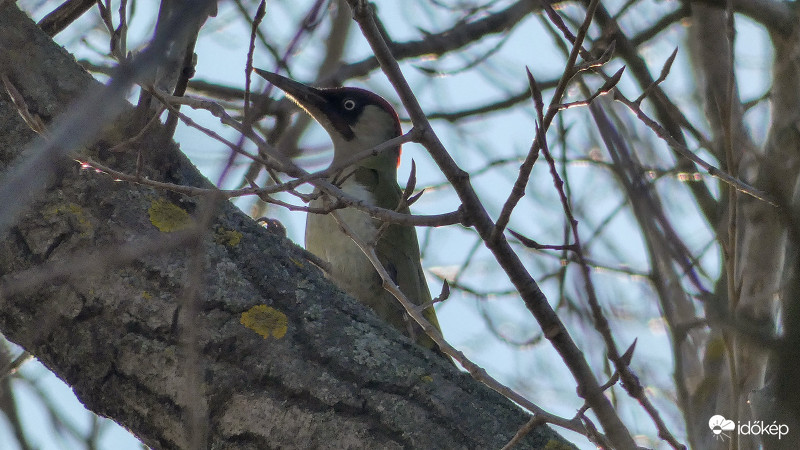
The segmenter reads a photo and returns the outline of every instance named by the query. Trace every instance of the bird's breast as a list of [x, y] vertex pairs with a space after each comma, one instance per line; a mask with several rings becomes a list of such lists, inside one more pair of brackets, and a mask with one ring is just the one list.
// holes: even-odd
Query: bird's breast
[[[346, 284], [367, 281], [357, 279], [359, 274], [367, 273], [371, 277], [375, 270], [362, 251], [344, 231], [331, 214], [317, 214], [309, 213], [307, 218], [306, 235], [306, 249], [330, 263], [334, 278], [338, 278]], [[380, 223], [364, 212], [352, 207], [335, 210], [337, 215], [358, 238], [365, 242], [370, 243], [375, 239]], [[344, 192], [368, 205], [376, 205], [376, 200], [373, 193], [350, 177], [342, 183], [340, 187]], [[320, 196], [310, 203], [311, 208], [322, 208], [331, 203]], [[344, 281], [348, 278], [355, 279]]]
[[[351, 238], [343, 230], [331, 214], [319, 214], [309, 213], [307, 218], [306, 233], [306, 249], [327, 262], [330, 266], [328, 276], [341, 288], [355, 298], [373, 308], [378, 306], [377, 301], [382, 297], [375, 294], [383, 291], [380, 277], [369, 260]], [[381, 223], [364, 212], [352, 207], [336, 210], [336, 214], [359, 239], [370, 244], [375, 238]], [[341, 189], [349, 195], [369, 205], [376, 205], [374, 195], [363, 186], [348, 179], [341, 185]], [[324, 207], [326, 202], [321, 196], [309, 203], [313, 207]]]

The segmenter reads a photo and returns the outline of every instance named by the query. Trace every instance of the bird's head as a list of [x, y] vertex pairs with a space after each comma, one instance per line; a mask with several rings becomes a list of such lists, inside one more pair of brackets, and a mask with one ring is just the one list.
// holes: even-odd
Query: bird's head
[[[253, 69], [260, 75], [282, 91], [304, 110], [328, 132], [334, 144], [334, 164], [348, 159], [359, 152], [376, 146], [388, 140], [402, 135], [402, 131], [397, 113], [387, 101], [378, 95], [364, 89], [345, 87], [321, 89], [311, 87], [271, 72]], [[399, 163], [400, 146], [364, 160], [360, 164], [369, 167], [380, 169], [389, 165], [394, 171]]]

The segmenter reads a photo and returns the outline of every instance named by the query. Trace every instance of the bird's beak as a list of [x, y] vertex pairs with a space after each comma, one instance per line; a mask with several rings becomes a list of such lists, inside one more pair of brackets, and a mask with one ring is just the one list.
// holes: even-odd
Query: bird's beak
[[317, 113], [322, 111], [327, 101], [318, 89], [311, 87], [274, 73], [254, 68], [255, 72], [281, 90], [301, 107], [310, 113], [313, 117], [317, 118]]
[[328, 97], [323, 90], [311, 87], [274, 73], [255, 68], [255, 72], [281, 90], [316, 121], [332, 136], [340, 136], [347, 140], [353, 139], [353, 132], [345, 119], [338, 114], [331, 108]]

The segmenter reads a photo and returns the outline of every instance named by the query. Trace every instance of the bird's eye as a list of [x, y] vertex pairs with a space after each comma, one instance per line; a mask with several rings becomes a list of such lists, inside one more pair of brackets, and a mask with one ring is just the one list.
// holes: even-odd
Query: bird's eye
[[353, 100], [348, 98], [344, 100], [342, 104], [345, 109], [349, 111], [352, 111], [356, 106], [356, 102]]

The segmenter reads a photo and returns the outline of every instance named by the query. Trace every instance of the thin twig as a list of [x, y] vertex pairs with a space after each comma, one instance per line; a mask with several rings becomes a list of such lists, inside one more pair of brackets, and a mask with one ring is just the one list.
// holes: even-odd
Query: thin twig
[[631, 101], [624, 97], [620, 92], [615, 90], [614, 93], [614, 100], [618, 101], [628, 107], [636, 116], [640, 121], [648, 127], [671, 148], [679, 154], [685, 157], [706, 170], [710, 175], [719, 179], [739, 191], [777, 207], [777, 203], [766, 193], [744, 182], [724, 171], [710, 164], [673, 138], [662, 126], [648, 116], [636, 103]]
[[[592, 0], [587, 10], [584, 22], [574, 39], [573, 46], [567, 59], [563, 73], [556, 87], [546, 114], [539, 113], [539, 124], [537, 125], [535, 138], [522, 165], [509, 197], [504, 204], [490, 239], [495, 240], [502, 234], [510, 219], [511, 214], [525, 193], [532, 169], [537, 159], [546, 134], [553, 119], [559, 110], [558, 104], [566, 91], [568, 83], [576, 73], [576, 61], [581, 50], [583, 41], [593, 20], [594, 11], [599, 3], [599, 0]], [[528, 70], [529, 82], [533, 94], [539, 90], [532, 74]]]
[[32, 359], [33, 359], [33, 355], [27, 351], [23, 351], [20, 355], [17, 356], [14, 360], [9, 362], [4, 366], [0, 370], [0, 380], [1, 380], [8, 376], [14, 375], [24, 363]]
[[[105, 173], [119, 180], [127, 181], [162, 190], [167, 190], [190, 196], [201, 196], [216, 192], [226, 198], [232, 198], [251, 195], [266, 196], [280, 192], [284, 192], [301, 184], [324, 176], [327, 171], [310, 174], [303, 179], [296, 179], [282, 184], [269, 186], [264, 188], [252, 187], [230, 190], [222, 190], [215, 188], [203, 188], [192, 186], [180, 185], [152, 180], [139, 176], [128, 174], [115, 170], [92, 159], [88, 158], [81, 163]], [[333, 209], [351, 206], [366, 212], [372, 216], [386, 222], [412, 226], [428, 226], [435, 227], [463, 223], [463, 213], [459, 210], [448, 213], [433, 215], [412, 215], [370, 205], [337, 189], [332, 195], [342, 204]], [[329, 213], [332, 209], [318, 209], [293, 205], [271, 198], [270, 202], [295, 210], [323, 214]]]

